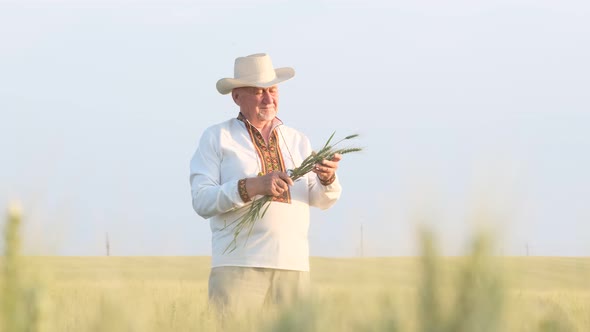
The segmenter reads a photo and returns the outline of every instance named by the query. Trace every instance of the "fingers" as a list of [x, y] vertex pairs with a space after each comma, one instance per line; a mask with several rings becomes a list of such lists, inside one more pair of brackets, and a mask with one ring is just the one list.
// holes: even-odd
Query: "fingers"
[[338, 161], [342, 160], [342, 154], [336, 153], [338, 154], [334, 154], [333, 159], [332, 157], [331, 161], [336, 162], [340, 162]]
[[317, 174], [318, 177], [322, 180], [326, 180], [330, 178], [335, 174], [335, 170], [331, 168], [321, 167], [323, 166], [318, 166], [316, 169], [312, 170], [313, 172]]
[[273, 196], [280, 196], [289, 189], [289, 185], [293, 185], [293, 182], [286, 172], [272, 172], [265, 175], [267, 178], [267, 184], [265, 194]]
[[323, 160], [320, 164], [325, 166], [328, 167], [336, 169], [338, 168], [338, 164], [342, 159], [342, 155], [340, 154], [334, 154], [334, 156], [329, 160]]
[[293, 180], [290, 177], [286, 172], [274, 172], [277, 173], [280, 178], [288, 185], [290, 186], [294, 184]]
[[337, 167], [332, 167], [322, 164], [316, 164], [316, 165], [312, 171], [317, 174], [324, 174], [333, 173], [336, 171]]
[[288, 186], [286, 182], [281, 179], [276, 179], [272, 184], [272, 189], [274, 194], [281, 194], [285, 191], [288, 190]]
[[342, 158], [342, 154], [335, 154], [331, 160], [323, 160], [319, 163], [315, 165], [314, 169], [312, 171], [318, 175], [321, 180], [327, 180], [332, 178], [338, 168], [338, 163]]
[[327, 160], [325, 159], [320, 162], [320, 163], [316, 164], [316, 166], [313, 171], [317, 173], [319, 172], [321, 173], [328, 172], [332, 173], [336, 171], [338, 168], [339, 162], [342, 158], [342, 154], [335, 154], [331, 160]]
[[335, 171], [335, 169], [323, 166], [321, 166], [317, 165], [312, 171], [317, 174], [318, 177], [322, 180], [326, 180], [330, 178], [334, 175]]

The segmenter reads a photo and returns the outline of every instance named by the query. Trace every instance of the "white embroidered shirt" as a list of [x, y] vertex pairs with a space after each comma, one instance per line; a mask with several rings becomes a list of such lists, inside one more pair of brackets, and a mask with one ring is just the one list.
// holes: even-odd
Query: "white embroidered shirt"
[[298, 131], [283, 125], [277, 118], [268, 145], [257, 130], [241, 116], [210, 127], [204, 131], [197, 149], [190, 163], [190, 178], [193, 208], [202, 218], [209, 219], [212, 236], [212, 267], [223, 266], [236, 266], [257, 267], [304, 271], [309, 271], [309, 247], [308, 238], [310, 206], [326, 209], [332, 206], [340, 197], [341, 189], [338, 178], [328, 186], [321, 185], [316, 174], [311, 172], [297, 181], [283, 196], [273, 199], [264, 217], [256, 221], [250, 234], [245, 230], [238, 236], [235, 251], [223, 253], [230, 245], [234, 237], [232, 223], [237, 220], [251, 202], [244, 203], [238, 191], [238, 180], [274, 170], [284, 171], [295, 168], [313, 151], [307, 137]]

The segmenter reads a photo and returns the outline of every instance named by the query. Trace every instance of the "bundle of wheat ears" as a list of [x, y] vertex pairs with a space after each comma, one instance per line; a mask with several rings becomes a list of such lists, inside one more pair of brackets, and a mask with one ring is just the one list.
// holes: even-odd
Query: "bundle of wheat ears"
[[[345, 141], [358, 137], [358, 134], [349, 135], [335, 143], [331, 144], [333, 138], [335, 134], [333, 132], [323, 147], [318, 152], [313, 152], [307, 158], [303, 160], [300, 166], [288, 171], [290, 178], [295, 181], [313, 170], [316, 164], [320, 163], [324, 160], [331, 160], [335, 154], [345, 154], [362, 151], [362, 148], [355, 147], [337, 148], [336, 146]], [[245, 229], [249, 230], [246, 242], [249, 237], [255, 222], [264, 217], [265, 214], [272, 201], [272, 196], [264, 196], [253, 201], [250, 205], [245, 207], [246, 211], [237, 219], [225, 227], [233, 227], [233, 240], [225, 250], [224, 253], [234, 251], [237, 247], [237, 241], [238, 235]]]

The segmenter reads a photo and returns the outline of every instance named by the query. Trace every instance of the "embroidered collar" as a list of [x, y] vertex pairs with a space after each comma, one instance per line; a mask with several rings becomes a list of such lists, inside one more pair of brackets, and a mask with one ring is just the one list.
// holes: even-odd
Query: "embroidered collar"
[[[243, 122], [248, 126], [250, 126], [254, 129], [259, 132], [258, 128], [256, 128], [240, 111], [237, 117], [237, 118], [237, 119]], [[272, 133], [278, 126], [283, 125], [283, 123], [281, 119], [277, 117], [276, 116], [273, 120], [272, 124], [272, 128], [270, 132]]]
[[[281, 120], [275, 117], [273, 121], [273, 127], [270, 133], [268, 143], [264, 140], [260, 131], [249, 122], [240, 111], [237, 119], [245, 123], [245, 125], [257, 155], [257, 161], [260, 169], [259, 176], [275, 171], [286, 171], [285, 163], [279, 143], [279, 136], [276, 129], [279, 126], [283, 124]], [[291, 194], [289, 189], [280, 196], [271, 198], [274, 201], [286, 203], [291, 203]]]

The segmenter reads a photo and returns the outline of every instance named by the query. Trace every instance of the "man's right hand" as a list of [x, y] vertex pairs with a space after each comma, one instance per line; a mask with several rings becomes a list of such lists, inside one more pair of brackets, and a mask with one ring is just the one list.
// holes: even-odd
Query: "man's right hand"
[[261, 195], [278, 196], [282, 195], [286, 190], [287, 192], [289, 186], [293, 185], [293, 181], [286, 172], [272, 172], [259, 177], [251, 178], [246, 179], [246, 189], [250, 197], [253, 197], [257, 195]]

